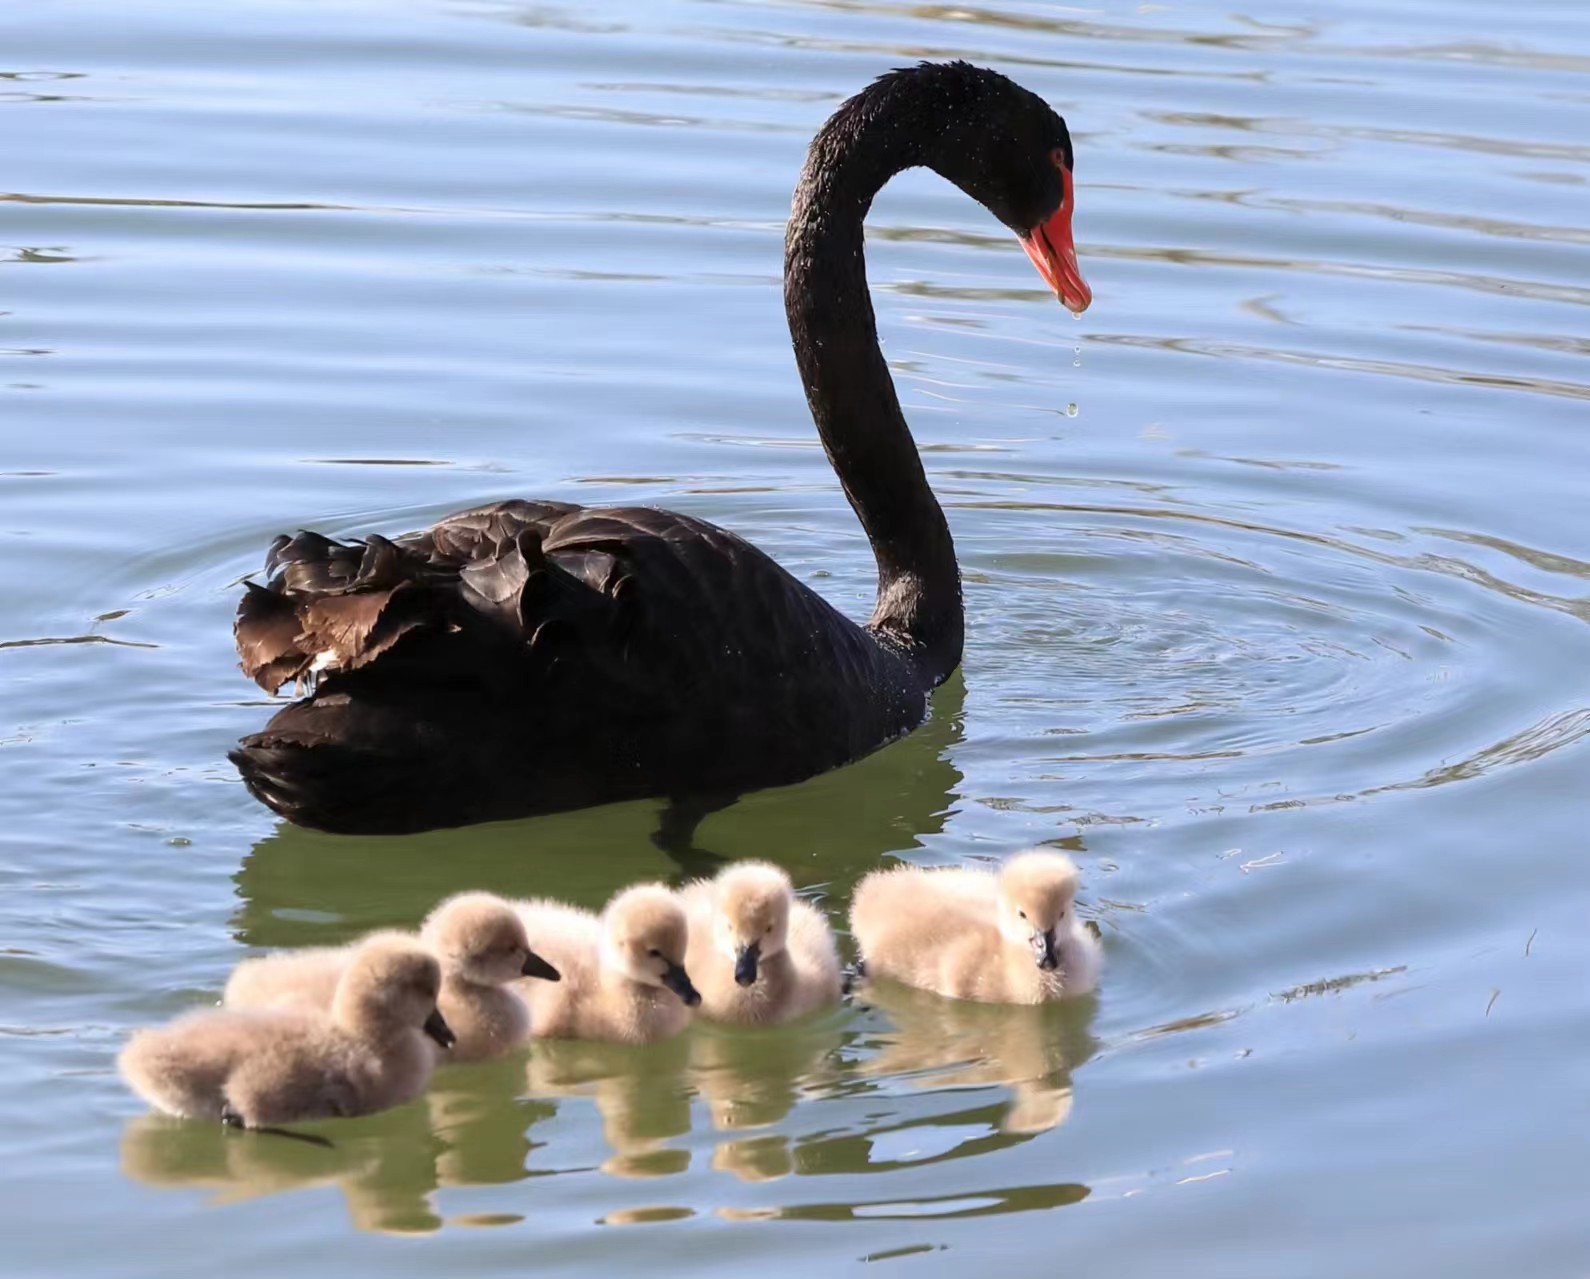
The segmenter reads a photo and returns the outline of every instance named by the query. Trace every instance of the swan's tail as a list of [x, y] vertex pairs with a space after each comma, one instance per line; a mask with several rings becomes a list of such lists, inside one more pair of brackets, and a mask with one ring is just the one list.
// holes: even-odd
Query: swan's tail
[[391, 701], [361, 697], [356, 700], [336, 692], [284, 706], [260, 732], [246, 736], [229, 755], [251, 794], [275, 812], [295, 824], [341, 833], [397, 833], [462, 824], [483, 819], [475, 802], [481, 778], [468, 776], [469, 764], [479, 757], [457, 746], [463, 738], [409, 707], [406, 713]]
[[266, 559], [267, 585], [247, 584], [234, 629], [243, 671], [270, 693], [291, 685], [309, 696], [284, 708], [229, 754], [251, 794], [295, 824], [337, 832], [390, 833], [460, 825], [537, 810], [555, 780], [542, 776], [540, 746], [566, 717], [558, 690], [546, 680], [568, 627], [560, 615], [602, 597], [546, 562], [540, 546], [544, 522], [574, 508], [552, 503], [511, 503], [458, 515], [422, 536], [396, 542], [377, 536], [342, 544], [311, 532], [276, 539]]

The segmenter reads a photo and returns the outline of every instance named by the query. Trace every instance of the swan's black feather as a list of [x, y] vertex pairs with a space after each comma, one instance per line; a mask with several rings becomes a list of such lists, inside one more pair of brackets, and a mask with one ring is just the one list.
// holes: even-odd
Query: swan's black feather
[[651, 508], [581, 508], [558, 503], [509, 501], [456, 514], [416, 537], [339, 542], [306, 534], [272, 547], [268, 586], [249, 586], [235, 628], [245, 671], [270, 691], [298, 679], [314, 685], [313, 695], [284, 709], [232, 754], [253, 794], [292, 821], [332, 830], [407, 831], [644, 796], [729, 793], [796, 780], [852, 759], [921, 722], [926, 694], [905, 653], [851, 622], [749, 543], [705, 521]]

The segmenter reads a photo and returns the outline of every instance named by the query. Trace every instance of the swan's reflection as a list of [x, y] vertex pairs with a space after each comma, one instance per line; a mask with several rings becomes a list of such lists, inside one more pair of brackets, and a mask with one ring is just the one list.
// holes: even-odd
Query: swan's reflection
[[[280, 823], [249, 852], [235, 878], [240, 905], [232, 921], [239, 942], [268, 947], [334, 944], [376, 927], [412, 927], [440, 898], [470, 887], [512, 896], [552, 896], [597, 909], [619, 886], [667, 876], [678, 869], [650, 843], [659, 805], [640, 801], [532, 819], [402, 836], [333, 836]], [[825, 883], [841, 897], [886, 855], [916, 847], [924, 836], [939, 833], [954, 809], [963, 776], [950, 757], [963, 732], [964, 683], [958, 674], [935, 693], [932, 716], [921, 729], [861, 760], [798, 785], [754, 793], [703, 821], [695, 840], [708, 856], [754, 856], [799, 869], [798, 883]]]

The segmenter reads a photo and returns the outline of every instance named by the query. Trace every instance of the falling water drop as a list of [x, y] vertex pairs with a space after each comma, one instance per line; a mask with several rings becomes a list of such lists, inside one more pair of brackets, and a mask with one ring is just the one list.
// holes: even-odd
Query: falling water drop
[[1067, 404], [1065, 411], [1066, 417], [1077, 417], [1079, 408], [1075, 401]]

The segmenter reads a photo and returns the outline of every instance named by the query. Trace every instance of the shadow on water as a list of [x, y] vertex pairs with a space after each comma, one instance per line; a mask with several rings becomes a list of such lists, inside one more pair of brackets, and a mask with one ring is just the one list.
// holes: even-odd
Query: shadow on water
[[[469, 887], [513, 896], [556, 896], [593, 909], [628, 882], [673, 877], [679, 868], [649, 842], [659, 811], [656, 802], [636, 802], [537, 818], [405, 836], [361, 837], [323, 834], [281, 823], [248, 853], [235, 879], [241, 903], [232, 921], [238, 940], [254, 946], [326, 945], [379, 926], [412, 926], [440, 897]], [[788, 867], [798, 887], [822, 885], [825, 893], [846, 896], [856, 880], [886, 855], [918, 848], [923, 837], [942, 831], [958, 800], [963, 776], [951, 757], [963, 734], [964, 683], [958, 674], [935, 695], [932, 717], [921, 729], [860, 761], [795, 786], [755, 793], [704, 820], [695, 837], [699, 851], [725, 858], [756, 856]]]

